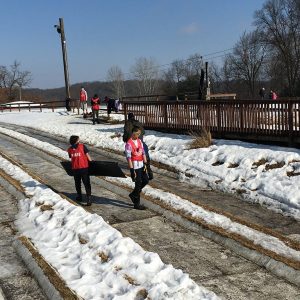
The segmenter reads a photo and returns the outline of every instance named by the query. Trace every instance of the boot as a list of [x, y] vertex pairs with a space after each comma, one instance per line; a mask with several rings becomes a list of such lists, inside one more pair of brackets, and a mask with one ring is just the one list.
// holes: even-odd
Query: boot
[[87, 196], [86, 199], [87, 197], [87, 204], [85, 205], [90, 206], [91, 206], [91, 196]]
[[82, 195], [77, 195], [76, 198], [77, 203], [78, 202], [82, 202]]
[[135, 205], [138, 201], [137, 202], [138, 199], [131, 194], [133, 193], [130, 193], [129, 196], [133, 204]]
[[142, 205], [140, 204], [136, 205], [135, 203], [134, 208], [134, 209], [141, 210], [145, 210], [146, 208]]

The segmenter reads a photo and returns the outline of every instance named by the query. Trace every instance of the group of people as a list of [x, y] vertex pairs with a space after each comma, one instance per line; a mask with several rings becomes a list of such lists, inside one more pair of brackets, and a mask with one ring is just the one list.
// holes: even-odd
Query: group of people
[[[272, 90], [270, 90], [268, 97], [268, 99], [272, 100], [276, 100], [278, 97], [276, 93]], [[259, 92], [259, 95], [262, 100], [267, 98], [265, 98], [266, 96], [266, 92], [264, 87], [262, 87]]]
[[[101, 101], [99, 96], [97, 95], [99, 94], [94, 94], [94, 95], [91, 99], [91, 104], [93, 125], [95, 125], [96, 121], [99, 125], [99, 113]], [[108, 117], [109, 117], [112, 111], [117, 112], [120, 110], [121, 103], [120, 103], [119, 99], [112, 99], [106, 96], [105, 97], [104, 102], [107, 106], [107, 113]], [[79, 101], [80, 99], [80, 108], [82, 109], [84, 118], [85, 117], [87, 117], [88, 113], [88, 96], [87, 91], [83, 88], [85, 87], [81, 87]]]
[[[153, 180], [153, 173], [150, 166], [150, 160], [148, 147], [143, 140], [143, 136], [145, 131], [141, 123], [136, 119], [132, 112], [128, 114], [128, 119], [125, 123], [124, 128], [123, 140], [125, 144], [125, 154], [130, 172], [131, 179], [135, 184], [133, 191], [128, 195], [133, 203], [134, 209], [143, 210], [146, 208], [140, 203], [140, 194], [143, 188], [148, 184], [149, 180]], [[86, 205], [91, 205], [91, 188], [89, 172], [89, 164], [92, 160], [89, 154], [89, 151], [83, 143], [80, 143], [79, 136], [73, 135], [69, 138], [70, 146], [67, 151], [71, 160], [71, 164], [74, 175], [75, 186], [77, 194], [76, 201], [83, 202], [81, 187], [81, 181], [83, 182], [86, 192]]]

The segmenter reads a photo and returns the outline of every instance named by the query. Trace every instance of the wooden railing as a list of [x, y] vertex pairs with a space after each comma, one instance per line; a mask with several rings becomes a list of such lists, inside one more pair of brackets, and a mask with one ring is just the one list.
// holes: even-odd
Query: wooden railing
[[237, 137], [258, 140], [262, 137], [267, 137], [271, 140], [279, 140], [290, 142], [300, 140], [300, 100], [234, 100], [186, 101], [156, 101], [130, 102], [125, 100], [123, 103], [124, 113], [132, 112], [148, 129], [155, 129], [175, 132], [190, 131], [196, 131], [205, 128], [210, 130], [214, 137]]
[[[55, 109], [66, 107], [66, 101], [49, 101], [47, 102], [42, 102], [34, 103], [22, 102], [7, 104], [2, 104], [0, 105], [0, 109], [2, 112], [7, 111], [16, 111], [27, 110], [31, 111], [34, 110], [38, 110], [42, 111], [46, 109], [50, 109], [55, 112]], [[78, 105], [79, 100], [71, 100], [70, 103], [70, 108], [74, 111], [79, 108], [79, 103]]]
[[[66, 102], [65, 100], [63, 101], [53, 101], [34, 103], [23, 102], [8, 104], [1, 104], [0, 106], [0, 110], [1, 112], [8, 111], [17, 111], [26, 110], [30, 111], [37, 110], [42, 111], [46, 109], [51, 109], [54, 113], [55, 109], [64, 108], [66, 107]], [[78, 99], [71, 99], [69, 104], [72, 111], [75, 112], [80, 113], [80, 100]], [[106, 112], [106, 108], [101, 108], [99, 109]]]

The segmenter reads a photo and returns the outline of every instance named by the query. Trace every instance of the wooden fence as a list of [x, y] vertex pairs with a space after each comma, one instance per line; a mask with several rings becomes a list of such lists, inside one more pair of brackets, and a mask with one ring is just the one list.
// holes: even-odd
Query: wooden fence
[[[47, 101], [49, 102], [30, 103], [26, 102], [22, 102], [7, 104], [1, 104], [0, 106], [0, 110], [1, 112], [10, 111], [8, 112], [26, 110], [31, 111], [35, 111], [37, 110], [42, 111], [48, 109], [52, 110], [54, 113], [55, 109], [63, 108], [66, 108], [66, 101]], [[70, 103], [70, 107], [73, 112], [77, 112], [79, 115], [80, 109], [80, 101], [77, 99], [71, 99], [69, 105]], [[107, 110], [102, 108], [101, 108], [100, 110]]]
[[252, 140], [279, 141], [293, 143], [300, 143], [300, 100], [221, 100], [199, 101], [144, 101], [140, 102], [124, 100], [123, 105], [124, 113], [132, 112], [144, 124], [146, 128], [174, 132], [181, 132], [196, 131], [202, 128], [209, 129], [214, 137], [225, 138], [240, 138]]

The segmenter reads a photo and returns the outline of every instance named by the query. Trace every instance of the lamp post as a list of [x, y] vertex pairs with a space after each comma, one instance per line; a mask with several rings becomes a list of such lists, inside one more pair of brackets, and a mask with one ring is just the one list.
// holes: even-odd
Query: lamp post
[[61, 37], [61, 43], [63, 58], [64, 71], [65, 83], [66, 94], [66, 98], [67, 104], [66, 102], [67, 109], [69, 105], [68, 105], [71, 98], [70, 92], [69, 81], [68, 63], [67, 60], [67, 53], [66, 40], [65, 36], [63, 19], [61, 18], [59, 18], [59, 25], [54, 25], [54, 26]]

